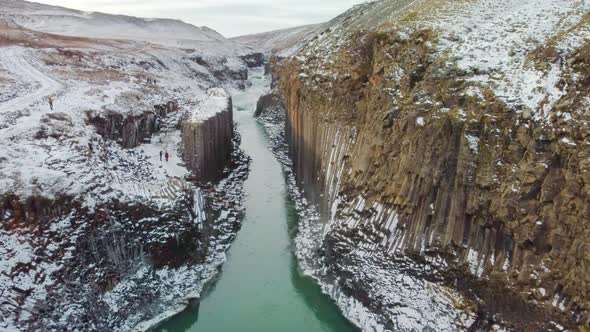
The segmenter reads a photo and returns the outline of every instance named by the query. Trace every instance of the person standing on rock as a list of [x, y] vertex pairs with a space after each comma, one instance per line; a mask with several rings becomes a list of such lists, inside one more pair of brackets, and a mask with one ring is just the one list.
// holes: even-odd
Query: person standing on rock
[[169, 154], [166, 150], [164, 157], [165, 155], [165, 159], [167, 163], [168, 162], [169, 156]]
[[50, 110], [53, 110], [53, 104], [54, 100], [51, 96], [49, 99], [48, 97], [48, 101], [50, 108]]
[[161, 162], [163, 160], [163, 156], [164, 152], [162, 150], [159, 152], [160, 160]]

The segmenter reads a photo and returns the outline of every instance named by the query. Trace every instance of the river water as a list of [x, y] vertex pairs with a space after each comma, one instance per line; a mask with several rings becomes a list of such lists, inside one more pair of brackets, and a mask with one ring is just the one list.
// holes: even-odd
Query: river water
[[269, 140], [262, 125], [252, 117], [258, 97], [267, 91], [269, 83], [260, 69], [250, 72], [252, 87], [233, 95], [234, 117], [242, 137], [242, 147], [252, 159], [250, 175], [245, 184], [246, 199], [245, 204], [246, 212], [242, 228], [228, 253], [228, 259], [219, 280], [204, 296], [200, 304], [171, 319], [158, 330], [165, 332], [174, 331], [225, 332], [241, 331], [246, 332], [271, 332], [358, 331], [340, 313], [336, 306], [313, 281], [303, 276], [298, 270], [296, 260], [291, 249], [291, 241], [295, 235], [298, 219], [293, 203], [290, 199], [282, 167], [268, 148]]

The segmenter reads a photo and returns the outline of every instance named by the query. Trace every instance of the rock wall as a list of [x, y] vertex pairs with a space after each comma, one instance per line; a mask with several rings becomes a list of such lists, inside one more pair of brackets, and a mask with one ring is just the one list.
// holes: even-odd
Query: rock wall
[[[362, 33], [352, 37], [346, 50], [340, 51], [337, 62], [331, 65], [293, 60], [280, 69], [280, 87], [286, 102], [286, 132], [297, 180], [310, 200], [317, 203], [330, 227], [325, 237], [324, 250], [337, 263], [346, 253], [342, 246], [360, 247], [388, 255], [400, 254], [412, 257], [441, 256], [448, 262], [454, 274], [453, 284], [469, 284], [469, 291], [481, 300], [480, 306], [490, 320], [498, 313], [516, 329], [549, 329], [551, 319], [569, 327], [590, 326], [590, 297], [588, 224], [590, 220], [590, 165], [589, 132], [582, 122], [567, 122], [556, 116], [551, 124], [540, 123], [509, 109], [486, 90], [480, 95], [466, 93], [472, 86], [463, 79], [465, 74], [432, 58], [433, 35], [425, 29], [403, 39], [391, 34]], [[584, 80], [566, 78], [571, 88], [552, 111], [568, 113], [588, 122], [588, 113], [575, 112], [583, 105], [580, 86]], [[588, 59], [583, 60], [585, 46], [571, 62], [581, 77], [587, 77]], [[334, 75], [320, 75], [320, 67]], [[400, 73], [396, 80], [387, 75], [393, 72]]]
[[158, 120], [167, 116], [169, 113], [177, 111], [177, 104], [171, 101], [166, 104], [158, 105], [154, 105], [154, 110], [146, 111], [138, 115], [126, 115], [116, 112], [109, 112], [98, 114], [88, 114], [88, 122], [96, 127], [97, 133], [107, 139], [115, 141], [122, 145], [125, 148], [134, 148], [149, 140], [151, 136], [159, 130], [159, 125]]
[[[187, 167], [191, 171], [195, 181], [200, 182], [207, 182], [219, 180], [223, 173], [224, 168], [228, 167], [231, 160], [233, 131], [233, 108], [231, 98], [225, 92], [221, 97], [212, 95], [211, 92], [207, 98], [212, 99], [222, 99], [221, 105], [215, 102], [209, 103], [210, 100], [203, 100], [193, 112], [197, 113], [195, 117], [189, 116], [183, 120], [181, 125], [183, 152], [183, 159]], [[206, 115], [199, 116], [200, 112]]]

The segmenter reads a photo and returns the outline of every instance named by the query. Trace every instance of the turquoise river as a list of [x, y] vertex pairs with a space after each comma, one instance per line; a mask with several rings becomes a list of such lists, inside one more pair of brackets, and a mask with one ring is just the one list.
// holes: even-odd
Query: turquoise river
[[303, 276], [298, 269], [296, 259], [291, 249], [291, 242], [296, 230], [298, 219], [293, 203], [289, 196], [284, 171], [269, 149], [269, 139], [263, 126], [252, 117], [258, 97], [268, 90], [268, 81], [263, 75], [261, 70], [253, 70], [251, 74], [252, 87], [233, 95], [235, 120], [242, 137], [242, 147], [252, 159], [250, 175], [245, 184], [246, 198], [245, 202], [246, 212], [242, 228], [228, 253], [228, 258], [218, 281], [203, 296], [201, 303], [172, 318], [159, 328], [160, 332], [194, 331], [199, 332], [273, 332], [358, 331], [341, 314], [336, 306], [311, 279]]

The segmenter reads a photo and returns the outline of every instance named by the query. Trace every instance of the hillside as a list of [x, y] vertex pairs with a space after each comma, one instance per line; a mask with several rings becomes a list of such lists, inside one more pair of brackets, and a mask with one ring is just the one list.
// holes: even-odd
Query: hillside
[[355, 7], [327, 25], [325, 32], [305, 45], [292, 60], [274, 69], [287, 112], [286, 135], [297, 181], [308, 199], [317, 205], [327, 225], [306, 221], [297, 240], [300, 260], [338, 303], [350, 319], [366, 330], [559, 330], [590, 326], [590, 292], [587, 270], [590, 263], [588, 235], [590, 189], [590, 108], [589, 71], [590, 3], [582, 1], [441, 1], [381, 0]]
[[292, 56], [309, 41], [324, 30], [324, 24], [317, 24], [266, 32], [257, 34], [242, 36], [231, 38], [231, 40], [244, 47], [252, 51], [275, 54], [282, 57]]
[[150, 19], [119, 15], [114, 15], [95, 12], [88, 12], [18, 0], [0, 0], [0, 17], [8, 18], [22, 26], [36, 31], [69, 36], [106, 39], [123, 39], [139, 41], [145, 41], [166, 46], [185, 48], [201, 48], [210, 53], [232, 54], [236, 49], [236, 45], [215, 31], [207, 27], [197, 27], [179, 20], [165, 19]]

